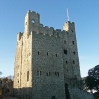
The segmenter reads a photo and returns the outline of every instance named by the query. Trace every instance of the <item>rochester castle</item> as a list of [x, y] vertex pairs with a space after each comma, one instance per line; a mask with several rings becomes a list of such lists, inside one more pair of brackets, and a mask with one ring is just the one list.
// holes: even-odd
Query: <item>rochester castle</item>
[[44, 25], [40, 23], [40, 15], [37, 13], [32, 11], [28, 11], [25, 17], [25, 21], [24, 25], [25, 29], [24, 28], [24, 33], [19, 32], [17, 35], [17, 43], [15, 60], [14, 75], [14, 95], [22, 99], [93, 99], [93, 95], [83, 90], [83, 86], [80, 74], [79, 60], [78, 56], [77, 43], [76, 38], [75, 27], [74, 23], [69, 21], [64, 24], [63, 29], [64, 30], [56, 29], [56, 30], [52, 27], [42, 26]]

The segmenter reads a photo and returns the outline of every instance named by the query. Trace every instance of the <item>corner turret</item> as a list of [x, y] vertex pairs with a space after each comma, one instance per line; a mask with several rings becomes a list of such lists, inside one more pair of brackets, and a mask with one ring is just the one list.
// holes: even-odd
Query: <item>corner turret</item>
[[40, 15], [37, 13], [33, 11], [32, 12], [29, 10], [26, 15], [25, 18], [25, 22], [24, 26], [25, 28], [24, 32], [27, 33], [28, 36], [32, 30], [33, 32], [33, 28], [38, 27], [39, 27], [40, 23]]
[[64, 23], [63, 30], [68, 31], [75, 31], [75, 26], [74, 22], [66, 21], [68, 22]]

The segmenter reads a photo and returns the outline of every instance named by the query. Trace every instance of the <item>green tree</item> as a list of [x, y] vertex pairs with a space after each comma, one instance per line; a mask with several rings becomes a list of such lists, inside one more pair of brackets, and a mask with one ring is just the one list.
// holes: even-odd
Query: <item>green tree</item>
[[92, 93], [92, 90], [95, 90], [99, 92], [99, 65], [96, 66], [88, 71], [88, 76], [83, 78], [84, 86], [85, 91], [86, 90], [90, 90]]
[[94, 80], [94, 89], [98, 91], [99, 93], [99, 65], [96, 65], [96, 66], [88, 71], [88, 75]]

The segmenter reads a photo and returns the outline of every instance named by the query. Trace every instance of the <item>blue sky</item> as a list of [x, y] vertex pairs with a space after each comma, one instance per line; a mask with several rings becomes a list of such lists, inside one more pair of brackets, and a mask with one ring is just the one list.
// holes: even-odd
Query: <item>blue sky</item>
[[70, 9], [69, 10], [70, 21], [75, 22], [76, 33], [78, 46], [79, 58], [80, 63], [81, 75], [82, 77], [87, 76], [88, 69], [92, 68], [93, 67], [98, 64], [99, 64], [99, 0], [55, 0], [0, 0], [0, 71], [2, 71], [4, 76], [14, 75], [14, 63], [16, 47], [16, 41], [17, 33], [21, 31], [22, 33], [24, 30], [24, 18], [28, 10], [34, 11], [39, 13], [40, 15], [40, 22], [44, 24], [46, 26], [53, 27], [56, 29], [63, 29], [63, 25], [67, 20], [66, 12], [66, 8]]

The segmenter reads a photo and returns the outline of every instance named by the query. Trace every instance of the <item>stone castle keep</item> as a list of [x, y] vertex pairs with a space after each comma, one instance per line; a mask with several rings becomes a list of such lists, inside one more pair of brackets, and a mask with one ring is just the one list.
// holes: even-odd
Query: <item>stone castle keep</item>
[[92, 95], [84, 91], [83, 90], [83, 85], [81, 80], [79, 62], [76, 37], [75, 28], [75, 27], [74, 23], [69, 21], [64, 24], [63, 29], [64, 30], [56, 29], [56, 30], [52, 27], [42, 26], [44, 25], [40, 23], [40, 16], [38, 13], [29, 11], [28, 12], [25, 17], [25, 21], [24, 25], [25, 29], [24, 28], [24, 33], [19, 32], [17, 35], [17, 43], [15, 60], [14, 77], [14, 95], [21, 98], [22, 99], [93, 99]]

